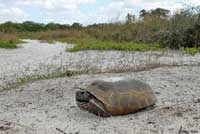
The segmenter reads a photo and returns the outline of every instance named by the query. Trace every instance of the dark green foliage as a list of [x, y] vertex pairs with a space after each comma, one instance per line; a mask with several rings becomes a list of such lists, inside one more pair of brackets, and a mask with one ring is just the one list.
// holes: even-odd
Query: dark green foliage
[[20, 25], [22, 25], [18, 23], [14, 23], [9, 21], [10, 22], [6, 22], [0, 25], [0, 32], [9, 33], [16, 32], [20, 31], [21, 27]]
[[168, 31], [161, 34], [161, 38], [159, 40], [159, 44], [163, 47], [165, 47], [173, 49], [179, 49], [180, 47], [189, 48], [195, 48], [200, 47], [200, 40], [199, 33], [200, 29], [199, 29], [195, 27], [194, 27], [192, 28], [191, 28], [183, 32], [177, 30], [175, 31]]
[[49, 24], [45, 25], [45, 30], [59, 30], [64, 29], [68, 29], [71, 27], [68, 25], [63, 25], [55, 23], [51, 22], [53, 23], [47, 23]]
[[25, 21], [27, 22], [22, 23], [21, 29], [22, 27], [21, 31], [35, 32], [45, 30], [45, 25], [33, 22], [29, 21]]
[[161, 38], [159, 39], [159, 43], [160, 43], [162, 47], [168, 47], [174, 49], [179, 49], [180, 47], [189, 48], [195, 48], [200, 47], [200, 16], [200, 12], [193, 12], [193, 10], [189, 9], [185, 10], [183, 10], [179, 13], [177, 13], [171, 18], [170, 22], [169, 29], [161, 34]]
[[186, 10], [182, 10], [180, 13], [176, 13], [171, 19], [170, 22], [169, 29], [161, 34], [161, 38], [159, 40], [160, 45], [163, 47], [167, 47], [173, 49], [180, 49], [180, 47], [186, 53], [190, 53], [188, 54], [194, 55], [199, 51], [198, 48], [200, 48], [200, 12], [199, 7], [195, 8], [191, 8]]
[[0, 32], [8, 33], [19, 32], [37, 32], [41, 31], [54, 30], [60, 30], [69, 29], [70, 27], [69, 25], [65, 25], [53, 23], [45, 24], [47, 25], [40, 23], [33, 22], [29, 21], [25, 21], [27, 22], [20, 23], [6, 22], [2, 24], [0, 24]]
[[183, 41], [183, 38], [182, 33], [181, 33], [177, 31], [169, 32], [171, 31], [167, 31], [162, 33], [161, 33], [159, 41], [159, 43], [161, 46], [162, 47], [174, 49], [179, 49]]
[[196, 47], [200, 47], [200, 26], [199, 25], [195, 25], [195, 26], [187, 30], [184, 34], [184, 40], [183, 47], [190, 47], [188, 48]]
[[82, 25], [81, 24], [76, 22], [77, 23], [73, 23], [71, 27], [71, 28], [76, 29], [81, 29], [82, 27]]

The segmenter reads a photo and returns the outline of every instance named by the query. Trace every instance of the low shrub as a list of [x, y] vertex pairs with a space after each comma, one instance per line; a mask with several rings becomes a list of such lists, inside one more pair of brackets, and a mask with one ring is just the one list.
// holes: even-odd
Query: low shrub
[[177, 49], [179, 49], [181, 45], [183, 42], [183, 37], [181, 33], [177, 31], [172, 32], [168, 31], [167, 31], [165, 32], [164, 32], [160, 34], [160, 38], [158, 42], [159, 42], [160, 46], [164, 48]]

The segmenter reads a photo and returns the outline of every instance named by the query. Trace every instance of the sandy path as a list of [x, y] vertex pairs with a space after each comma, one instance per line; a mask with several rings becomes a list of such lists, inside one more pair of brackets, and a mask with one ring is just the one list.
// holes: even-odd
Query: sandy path
[[[64, 131], [68, 134], [148, 134], [172, 134], [183, 133], [200, 134], [200, 82], [200, 67], [176, 67], [174, 68], [161, 68], [148, 71], [133, 73], [110, 74], [92, 75], [83, 75], [70, 78], [65, 78], [40, 81], [28, 84], [14, 90], [0, 92], [0, 126], [3, 124], [9, 124], [5, 131], [0, 131], [0, 134], [9, 133], [17, 133], [21, 134], [25, 133], [42, 134], [63, 134], [56, 130], [56, 127]], [[76, 105], [74, 98], [77, 85], [83, 87], [95, 79], [104, 79], [110, 77], [132, 77], [143, 80], [151, 85], [158, 99], [155, 109], [151, 110], [151, 109], [126, 116], [113, 117], [109, 118], [101, 118], [87, 112], [80, 110]]]

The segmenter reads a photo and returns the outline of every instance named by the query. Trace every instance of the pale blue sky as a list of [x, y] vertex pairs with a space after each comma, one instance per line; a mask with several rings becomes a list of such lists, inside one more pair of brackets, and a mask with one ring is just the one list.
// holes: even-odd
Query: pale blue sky
[[71, 24], [74, 22], [78, 22], [85, 25], [95, 23], [110, 22], [112, 21], [123, 20], [126, 14], [129, 13], [137, 14], [141, 9], [154, 9], [158, 7], [165, 8], [170, 10], [174, 12], [178, 9], [184, 7], [184, 4], [190, 3], [194, 5], [200, 5], [200, 0], [5, 0], [0, 0], [0, 23], [7, 21], [22, 22], [28, 20], [44, 23], [54, 22], [58, 23]]

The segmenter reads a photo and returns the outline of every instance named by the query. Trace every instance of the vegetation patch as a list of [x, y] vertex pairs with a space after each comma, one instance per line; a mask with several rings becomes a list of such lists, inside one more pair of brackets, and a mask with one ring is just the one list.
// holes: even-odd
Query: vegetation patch
[[46, 80], [55, 78], [70, 77], [81, 74], [86, 73], [84, 72], [79, 71], [81, 72], [68, 71], [68, 70], [64, 72], [56, 72], [51, 74], [37, 75], [29, 75], [20, 77], [16, 79], [17, 80], [11, 83], [5, 87], [0, 87], [0, 91], [13, 89], [14, 88], [19, 87], [17, 86], [23, 85], [27, 83], [36, 81], [41, 80]]
[[74, 52], [82, 50], [111, 50], [128, 51], [156, 51], [167, 50], [163, 48], [162, 48], [157, 44], [148, 44], [136, 43], [128, 42], [120, 43], [108, 41], [101, 41], [94, 39], [66, 39], [65, 41], [70, 43], [74, 43], [76, 44], [73, 48], [69, 49], [70, 52]]
[[37, 75], [25, 76], [17, 79], [17, 85], [19, 85], [30, 82], [35, 81], [49, 79], [55, 78], [70, 77], [80, 74], [82, 74], [82, 72], [74, 72], [70, 71], [67, 71], [63, 72], [55, 73], [44, 75]]
[[11, 41], [4, 41], [0, 40], [0, 48], [9, 48], [10, 49], [17, 48], [17, 42]]
[[182, 48], [179, 50], [183, 53], [181, 54], [189, 54], [193, 56], [195, 56], [199, 51], [200, 53], [200, 48]]

